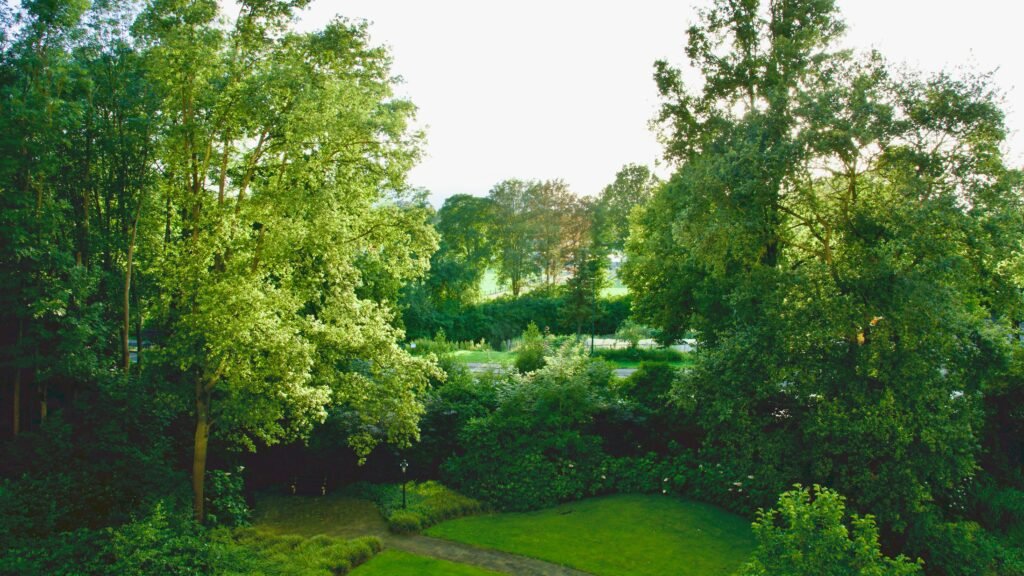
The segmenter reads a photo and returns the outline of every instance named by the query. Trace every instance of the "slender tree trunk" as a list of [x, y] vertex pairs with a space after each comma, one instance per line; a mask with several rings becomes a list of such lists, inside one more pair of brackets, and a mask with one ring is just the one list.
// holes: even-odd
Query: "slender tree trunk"
[[46, 421], [48, 414], [48, 383], [43, 383], [39, 385], [40, 403], [40, 413], [41, 423]]
[[[17, 436], [20, 432], [21, 424], [21, 399], [22, 377], [22, 368], [16, 364], [15, 369], [13, 397], [13, 418], [12, 427], [13, 435]], [[21, 346], [23, 338], [23, 328], [24, 320], [19, 318], [18, 325], [18, 334], [17, 339], [16, 354], [21, 355]]]
[[21, 367], [15, 367], [15, 371], [13, 397], [13, 435], [17, 436], [20, 432], [21, 417], [21, 384], [22, 371]]
[[[131, 229], [129, 243], [127, 249], [127, 258], [124, 283], [123, 306], [123, 368], [126, 373], [130, 370], [130, 348], [129, 344], [130, 326], [130, 306], [131, 280], [133, 268], [133, 259], [137, 228], [141, 211], [141, 197], [140, 203], [135, 215], [135, 218]], [[141, 346], [141, 342], [137, 342], [137, 347]]]
[[193, 507], [195, 520], [201, 524], [205, 519], [204, 498], [204, 484], [209, 432], [209, 395], [204, 389], [203, 383], [198, 382], [196, 393], [196, 427], [194, 441], [194, 452], [192, 476], [194, 499]]

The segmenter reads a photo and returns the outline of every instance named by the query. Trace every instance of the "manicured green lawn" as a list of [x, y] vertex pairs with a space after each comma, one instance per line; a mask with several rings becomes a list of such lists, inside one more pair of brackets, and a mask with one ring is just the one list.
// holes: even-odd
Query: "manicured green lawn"
[[472, 351], [462, 350], [454, 352], [454, 358], [458, 361], [464, 363], [483, 363], [509, 365], [513, 363], [515, 358], [515, 354], [508, 352], [500, 352], [488, 350], [474, 350]]
[[723, 576], [733, 573], [748, 558], [754, 547], [749, 521], [713, 506], [665, 496], [635, 495], [619, 495], [585, 500], [542, 511], [468, 517], [441, 523], [426, 532], [430, 535], [534, 557], [566, 565], [601, 576], [661, 576], [669, 574], [684, 576]]
[[492, 576], [500, 573], [467, 565], [415, 555], [395, 550], [386, 550], [376, 556], [367, 563], [350, 572], [351, 576], [432, 576], [436, 575], [453, 576]]

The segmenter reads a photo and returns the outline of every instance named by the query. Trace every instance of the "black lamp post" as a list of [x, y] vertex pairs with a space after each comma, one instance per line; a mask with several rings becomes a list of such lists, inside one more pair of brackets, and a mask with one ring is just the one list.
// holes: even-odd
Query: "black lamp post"
[[402, 505], [403, 509], [407, 509], [406, 492], [406, 474], [408, 466], [408, 463], [406, 459], [403, 459], [399, 464], [400, 467], [403, 474], [402, 491]]

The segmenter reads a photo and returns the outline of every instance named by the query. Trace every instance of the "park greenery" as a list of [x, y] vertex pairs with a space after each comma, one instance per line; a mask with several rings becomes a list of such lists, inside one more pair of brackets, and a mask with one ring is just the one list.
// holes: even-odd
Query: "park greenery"
[[[1012, 576], [1024, 572], [1024, 173], [1005, 162], [1005, 105], [985, 73], [923, 75], [889, 63], [882, 55], [838, 48], [845, 27], [834, 0], [710, 0], [686, 33], [687, 72], [658, 61], [653, 68], [662, 106], [654, 121], [673, 175], [662, 182], [645, 165], [627, 164], [596, 197], [578, 196], [563, 180], [504, 179], [479, 196], [452, 195], [436, 211], [405, 178], [425, 150], [413, 103], [397, 96], [389, 52], [370, 41], [370, 25], [339, 17], [305, 33], [294, 25], [307, 0], [241, 0], [228, 14], [217, 0], [22, 1], [0, 7], [0, 575], [490, 573], [384, 548], [393, 535], [339, 530], [354, 497], [375, 503], [393, 534], [428, 534], [605, 574], [655, 574]], [[625, 296], [601, 296], [614, 277], [629, 289]], [[593, 347], [601, 334], [623, 343], [615, 350]], [[486, 295], [480, 286], [493, 275], [503, 293]], [[696, 347], [686, 354], [667, 346], [685, 339]]]

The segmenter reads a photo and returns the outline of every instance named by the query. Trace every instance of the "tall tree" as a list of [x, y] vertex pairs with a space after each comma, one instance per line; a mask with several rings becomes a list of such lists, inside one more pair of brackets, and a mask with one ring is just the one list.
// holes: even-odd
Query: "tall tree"
[[858, 59], [830, 48], [843, 27], [831, 0], [723, 1], [716, 1], [689, 32], [687, 54], [705, 79], [699, 91], [687, 88], [679, 71], [658, 62], [655, 76], [665, 101], [660, 118], [667, 157], [680, 165], [674, 177], [635, 218], [624, 273], [642, 318], [673, 338], [692, 327], [704, 345], [684, 385], [697, 402], [698, 418], [707, 433], [702, 456], [722, 466], [724, 478], [742, 480], [751, 504], [763, 506], [794, 481], [829, 485], [846, 494], [858, 510], [876, 513], [885, 535], [901, 534], [935, 504], [949, 503], [975, 468], [980, 399], [1005, 355], [1007, 322], [1018, 306], [1009, 258], [1021, 249], [1021, 190], [1019, 174], [1004, 165], [999, 148], [1006, 134], [998, 101], [983, 78], [896, 76], [877, 54]]
[[519, 296], [528, 278], [539, 271], [535, 260], [536, 244], [536, 225], [531, 210], [532, 200], [537, 184], [514, 179], [500, 182], [490, 190], [488, 197], [493, 203], [493, 244], [495, 251], [499, 278], [509, 286], [513, 296]]
[[616, 173], [614, 181], [602, 190], [595, 213], [595, 220], [602, 242], [606, 244], [609, 250], [620, 252], [624, 250], [629, 231], [629, 218], [633, 209], [648, 202], [661, 182], [646, 165], [627, 164]]
[[162, 366], [176, 371], [175, 379], [191, 390], [195, 419], [192, 479], [196, 519], [203, 519], [206, 458], [211, 433], [248, 446], [304, 435], [325, 416], [328, 402], [347, 403], [384, 433], [383, 438], [367, 429], [349, 439], [362, 457], [381, 439], [402, 445], [417, 436], [416, 421], [422, 409], [415, 395], [435, 368], [426, 361], [408, 356], [396, 343], [402, 333], [392, 326], [393, 303], [373, 301], [360, 291], [367, 266], [403, 279], [422, 275], [437, 242], [421, 211], [409, 211], [395, 204], [406, 172], [416, 159], [418, 136], [407, 128], [414, 106], [393, 96], [387, 52], [368, 44], [366, 25], [335, 21], [316, 33], [300, 34], [290, 31], [293, 9], [306, 2], [243, 2], [232, 28], [221, 28], [216, 2], [159, 0], [151, 4], [135, 26], [162, 98], [161, 113], [167, 137], [158, 156], [166, 205], [164, 244], [155, 264], [160, 293], [160, 322], [168, 335], [158, 351]]
[[569, 189], [567, 184], [561, 180], [552, 180], [533, 184], [529, 210], [534, 227], [536, 256], [537, 264], [543, 275], [544, 282], [549, 285], [556, 285], [564, 270], [569, 256], [571, 237], [570, 227], [575, 223], [571, 222], [577, 198]]

